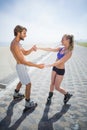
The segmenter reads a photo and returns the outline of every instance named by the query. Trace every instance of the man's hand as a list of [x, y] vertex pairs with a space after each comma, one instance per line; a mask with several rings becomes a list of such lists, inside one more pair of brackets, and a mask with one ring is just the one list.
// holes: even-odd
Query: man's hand
[[42, 69], [46, 66], [43, 64], [39, 64], [36, 66], [40, 69]]
[[31, 49], [33, 50], [31, 51], [37, 51], [37, 48], [35, 44]]

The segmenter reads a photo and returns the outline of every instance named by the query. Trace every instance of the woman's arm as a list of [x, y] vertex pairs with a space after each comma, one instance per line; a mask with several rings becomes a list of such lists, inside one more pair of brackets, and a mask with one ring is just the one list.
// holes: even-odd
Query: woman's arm
[[47, 48], [37, 47], [37, 49], [45, 51], [50, 51], [55, 52], [59, 51], [60, 48], [59, 47], [57, 48]]
[[63, 64], [68, 60], [69, 60], [72, 55], [72, 52], [68, 52], [64, 57], [57, 61], [52, 64], [46, 66], [49, 67], [56, 66], [62, 64], [63, 62]]

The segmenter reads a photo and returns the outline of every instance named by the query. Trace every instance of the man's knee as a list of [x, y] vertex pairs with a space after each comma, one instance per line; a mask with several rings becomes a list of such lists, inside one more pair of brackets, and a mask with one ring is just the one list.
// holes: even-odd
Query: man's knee
[[29, 83], [25, 86], [27, 87], [31, 87], [31, 83]]

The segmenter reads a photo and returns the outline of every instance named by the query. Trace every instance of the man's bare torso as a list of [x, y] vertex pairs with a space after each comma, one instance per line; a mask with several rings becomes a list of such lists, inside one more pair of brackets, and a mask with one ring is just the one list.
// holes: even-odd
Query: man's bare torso
[[17, 64], [21, 64], [20, 58], [24, 59], [24, 54], [23, 56], [22, 48], [21, 44], [17, 41], [15, 40], [17, 39], [14, 39], [11, 44], [10, 47], [10, 49], [17, 63]]

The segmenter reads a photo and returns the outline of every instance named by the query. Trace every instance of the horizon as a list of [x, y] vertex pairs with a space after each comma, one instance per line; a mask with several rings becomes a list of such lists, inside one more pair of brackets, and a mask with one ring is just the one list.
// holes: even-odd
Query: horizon
[[[46, 43], [37, 43], [34, 45], [55, 45], [53, 44], [58, 45], [56, 44], [60, 45], [62, 43], [58, 41], [59, 42], [56, 42], [52, 43], [54, 42]], [[0, 42], [0, 47], [9, 46], [10, 46], [10, 43], [12, 42]], [[87, 43], [87, 39], [77, 39], [79, 40], [75, 40], [75, 43]], [[23, 44], [22, 42], [21, 44], [26, 47], [26, 46], [30, 46], [35, 44], [33, 43], [27, 43], [25, 39], [24, 43], [22, 40]]]

